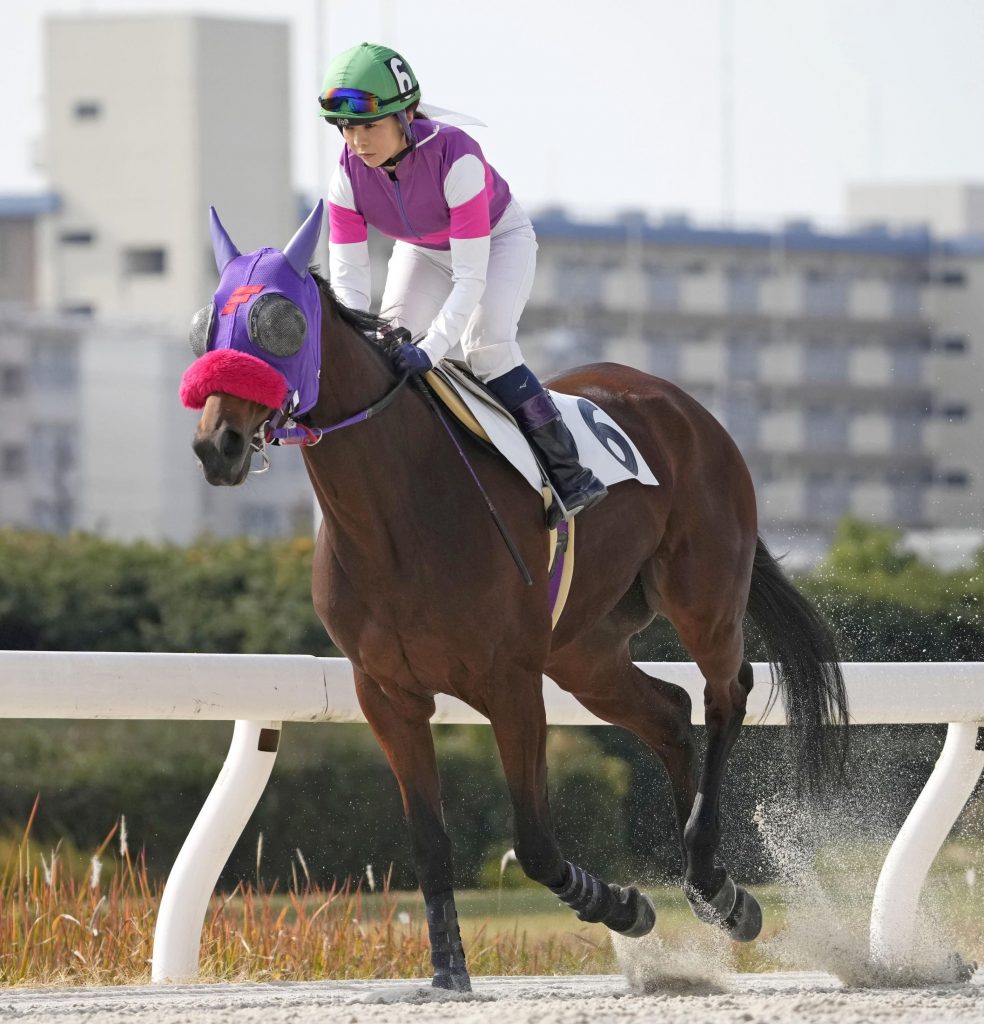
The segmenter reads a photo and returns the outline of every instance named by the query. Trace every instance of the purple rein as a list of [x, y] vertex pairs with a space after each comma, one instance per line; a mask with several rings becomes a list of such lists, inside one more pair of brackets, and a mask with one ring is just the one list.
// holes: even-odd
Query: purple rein
[[[328, 426], [311, 428], [301, 424], [295, 424], [291, 426], [272, 427], [268, 425], [264, 433], [264, 443], [275, 443], [282, 446], [289, 445], [311, 446], [318, 443], [324, 435], [367, 420], [387, 407], [407, 382], [409, 375], [405, 372], [394, 387], [376, 403], [340, 422]], [[282, 409], [277, 414], [277, 419], [287, 419]]]

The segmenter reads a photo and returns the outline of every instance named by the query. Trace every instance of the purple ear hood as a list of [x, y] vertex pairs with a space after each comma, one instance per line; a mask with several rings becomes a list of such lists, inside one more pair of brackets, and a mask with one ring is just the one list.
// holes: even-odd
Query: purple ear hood
[[[223, 227], [213, 207], [210, 213], [211, 239], [221, 278], [214, 296], [214, 322], [204, 358], [211, 352], [227, 349], [257, 358], [284, 376], [287, 394], [286, 411], [294, 417], [310, 410], [317, 401], [320, 383], [322, 307], [319, 286], [307, 269], [317, 244], [324, 216], [324, 201], [320, 201], [282, 252], [271, 248], [264, 248], [241, 255]], [[250, 312], [256, 302], [271, 294], [284, 296], [296, 305], [304, 315], [307, 327], [304, 340], [299, 350], [292, 356], [275, 355], [256, 344], [250, 336]], [[237, 395], [243, 389], [239, 379], [248, 368], [249, 361], [243, 360], [235, 379], [230, 375], [227, 389], [221, 380], [213, 385], [215, 390]], [[193, 363], [186, 375], [194, 375], [195, 367]]]

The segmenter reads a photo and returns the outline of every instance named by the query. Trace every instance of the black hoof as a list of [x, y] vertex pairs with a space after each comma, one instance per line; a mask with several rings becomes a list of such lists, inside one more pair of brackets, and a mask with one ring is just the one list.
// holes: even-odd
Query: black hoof
[[689, 886], [685, 887], [685, 892], [695, 915], [699, 920], [722, 928], [733, 940], [745, 942], [754, 940], [760, 933], [763, 921], [761, 907], [755, 897], [742, 887], [735, 884], [729, 876], [725, 876], [724, 881], [717, 893], [709, 899], [705, 899], [697, 890]]
[[736, 886], [737, 897], [731, 914], [724, 920], [722, 926], [732, 940], [742, 942], [748, 942], [757, 938], [761, 931], [763, 923], [763, 918], [761, 906], [755, 897], [741, 886]]
[[432, 988], [458, 992], [471, 992], [472, 988], [468, 973], [448, 972], [443, 971], [435, 974], [432, 980]]
[[655, 925], [656, 917], [654, 904], [649, 896], [640, 892], [634, 885], [624, 888], [620, 888], [615, 896], [615, 903], [612, 914], [605, 922], [612, 930], [631, 938], [641, 937], [649, 933]]

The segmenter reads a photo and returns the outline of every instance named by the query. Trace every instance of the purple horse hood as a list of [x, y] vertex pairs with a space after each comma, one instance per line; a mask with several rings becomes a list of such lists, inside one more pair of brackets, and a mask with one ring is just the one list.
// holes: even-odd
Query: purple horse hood
[[[321, 201], [283, 251], [266, 247], [240, 255], [212, 209], [211, 231], [214, 253], [221, 278], [212, 303], [193, 320], [191, 343], [200, 358], [187, 370], [182, 386], [182, 398], [201, 390], [201, 382], [208, 377], [210, 392], [221, 391], [271, 405], [270, 377], [254, 361], [225, 358], [220, 364], [210, 354], [226, 350], [259, 359], [285, 380], [283, 410], [292, 417], [308, 412], [317, 401], [320, 383], [322, 306], [318, 284], [307, 270], [319, 237], [324, 214]], [[222, 368], [231, 367], [225, 388], [222, 382]], [[257, 380], [249, 382], [251, 370]]]

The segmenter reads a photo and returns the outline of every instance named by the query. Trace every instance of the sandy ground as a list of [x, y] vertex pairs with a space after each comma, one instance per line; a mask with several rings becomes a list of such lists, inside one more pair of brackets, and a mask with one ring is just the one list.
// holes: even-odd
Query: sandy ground
[[434, 993], [426, 983], [401, 981], [196, 985], [170, 987], [13, 989], [0, 993], [0, 1019], [59, 1024], [134, 1024], [182, 1024], [234, 1021], [238, 1024], [306, 1024], [310, 1022], [350, 1022], [354, 1024], [407, 1024], [418, 1021], [447, 1021], [453, 1024], [539, 1024], [591, 1024], [652, 1021], [662, 1024], [809, 1024], [880, 1024], [945, 1024], [984, 1021], [984, 972], [979, 971], [970, 984], [914, 989], [845, 989], [834, 976], [816, 972], [731, 975], [719, 980], [716, 991], [633, 993], [622, 976], [493, 978], [475, 978], [475, 992], [468, 997]]

